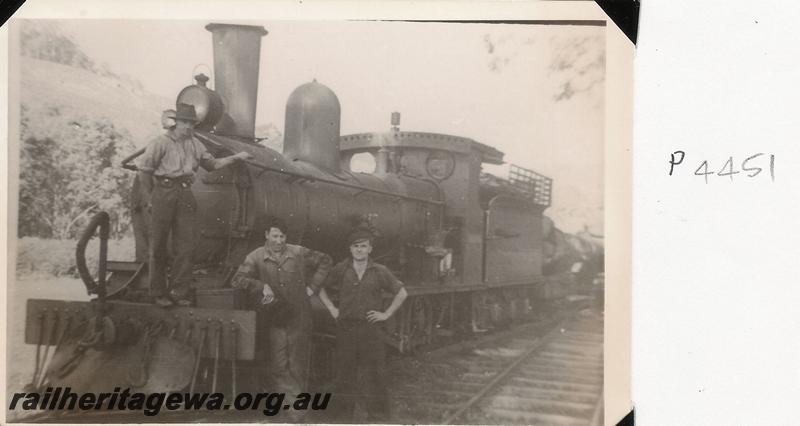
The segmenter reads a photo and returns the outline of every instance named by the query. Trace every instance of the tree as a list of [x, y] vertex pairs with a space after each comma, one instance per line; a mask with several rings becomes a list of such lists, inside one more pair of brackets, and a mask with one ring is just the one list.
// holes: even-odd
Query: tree
[[[582, 93], [591, 94], [594, 90], [601, 91], [605, 80], [605, 43], [604, 28], [571, 28], [569, 32], [550, 36], [546, 41], [547, 49], [539, 48], [543, 52], [549, 52], [548, 75], [557, 86], [553, 96], [554, 101], [564, 101]], [[489, 57], [488, 67], [493, 72], [501, 73], [520, 55], [530, 55], [533, 51], [532, 46], [541, 42], [535, 37], [526, 37], [510, 34], [499, 35], [485, 34], [483, 40], [484, 47]]]
[[556, 101], [567, 100], [579, 93], [588, 93], [597, 87], [601, 87], [605, 79], [605, 37], [598, 35], [576, 35], [554, 43], [555, 53], [549, 68], [560, 80], [558, 93], [553, 96]]
[[21, 127], [21, 154], [19, 236], [35, 236], [47, 238], [74, 238], [94, 211], [103, 210], [110, 214], [113, 223], [112, 234], [117, 237], [129, 231], [131, 219], [125, 200], [129, 199], [131, 175], [119, 166], [121, 159], [127, 154], [134, 151], [135, 147], [126, 131], [117, 129], [108, 119], [65, 115], [57, 108], [47, 107], [33, 110], [23, 105]]

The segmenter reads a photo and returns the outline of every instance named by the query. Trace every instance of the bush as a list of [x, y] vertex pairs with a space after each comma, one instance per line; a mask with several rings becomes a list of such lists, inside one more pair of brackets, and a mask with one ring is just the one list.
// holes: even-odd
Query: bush
[[129, 232], [131, 223], [130, 210], [127, 202], [130, 198], [131, 174], [119, 166], [123, 156], [135, 150], [131, 137], [125, 129], [118, 129], [110, 119], [89, 117], [48, 106], [31, 108], [23, 104], [21, 108], [20, 182], [18, 235], [35, 237], [64, 239], [75, 238], [94, 212], [105, 211], [111, 216], [111, 236], [120, 238]]
[[[75, 253], [77, 245], [77, 240], [44, 239], [33, 237], [25, 237], [17, 240], [17, 255], [16, 264], [18, 277], [43, 274], [59, 277], [79, 277], [75, 261]], [[133, 260], [135, 248], [134, 240], [130, 238], [108, 240], [108, 260]], [[93, 238], [89, 243], [86, 250], [87, 265], [92, 273], [96, 274], [99, 252], [99, 239]]]

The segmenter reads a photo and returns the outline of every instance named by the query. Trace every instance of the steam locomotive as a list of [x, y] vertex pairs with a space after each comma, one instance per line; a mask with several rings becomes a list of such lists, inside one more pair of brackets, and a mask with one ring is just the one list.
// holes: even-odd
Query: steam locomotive
[[[566, 272], [582, 254], [556, 236], [559, 231], [542, 216], [550, 204], [552, 179], [514, 165], [506, 179], [482, 173], [481, 164], [503, 164], [503, 152], [465, 137], [399, 130], [399, 114], [392, 114], [392, 127], [381, 132], [340, 135], [340, 103], [333, 91], [316, 80], [299, 86], [287, 99], [283, 153], [261, 146], [254, 135], [261, 38], [268, 33], [262, 26], [208, 24], [214, 47], [214, 90], [207, 87], [208, 76], [200, 75], [177, 95], [177, 103], [193, 104], [200, 120], [194, 134], [216, 157], [246, 151], [253, 160], [211, 172], [200, 171], [192, 188], [198, 203], [199, 241], [194, 251], [195, 306], [161, 309], [147, 302], [147, 258], [126, 261], [106, 260], [107, 214], [94, 217], [78, 243], [77, 264], [89, 292], [97, 296], [90, 302], [30, 299], [27, 306], [25, 342], [46, 349], [42, 362], [37, 358], [34, 385], [55, 384], [86, 392], [125, 386], [137, 391], [165, 391], [203, 388], [234, 393], [245, 388], [258, 364], [258, 335], [263, 329], [243, 295], [229, 286], [232, 276], [248, 252], [263, 244], [268, 218], [281, 217], [288, 224], [288, 241], [330, 254], [337, 261], [347, 256], [346, 236], [356, 225], [367, 223], [378, 231], [372, 256], [392, 269], [406, 285], [410, 296], [400, 311], [385, 324], [384, 342], [404, 354], [440, 339], [506, 324], [529, 315], [535, 305], [550, 296], [543, 271]], [[330, 318], [316, 299], [315, 347], [331, 347]], [[86, 243], [100, 228], [100, 263], [94, 278], [84, 260]], [[138, 253], [146, 253], [146, 231], [140, 216], [134, 221]], [[350, 163], [365, 156], [375, 164], [373, 173], [354, 173]], [[325, 365], [325, 351], [316, 350], [313, 365]], [[131, 156], [122, 165], [135, 170]]]

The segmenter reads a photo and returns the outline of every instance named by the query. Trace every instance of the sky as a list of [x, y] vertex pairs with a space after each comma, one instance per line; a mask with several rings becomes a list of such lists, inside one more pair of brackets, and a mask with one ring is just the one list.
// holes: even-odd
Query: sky
[[[568, 210], [590, 206], [602, 207], [603, 190], [604, 64], [605, 28], [588, 26], [328, 21], [254, 21], [237, 23], [263, 26], [270, 32], [262, 39], [256, 125], [271, 123], [283, 132], [285, 102], [293, 89], [314, 79], [334, 90], [342, 107], [341, 134], [389, 130], [391, 111], [402, 113], [401, 130], [425, 131], [460, 135], [497, 148], [506, 154], [505, 161], [529, 168], [554, 178], [554, 209]], [[106, 63], [114, 73], [126, 74], [140, 81], [145, 89], [173, 101], [182, 88], [193, 83], [192, 76], [198, 72], [212, 73], [213, 59], [211, 34], [203, 28], [208, 21], [62, 20], [60, 25], [96, 63]], [[504, 167], [489, 167], [489, 171], [502, 175]], [[591, 67], [591, 62], [600, 57], [600, 67]]]

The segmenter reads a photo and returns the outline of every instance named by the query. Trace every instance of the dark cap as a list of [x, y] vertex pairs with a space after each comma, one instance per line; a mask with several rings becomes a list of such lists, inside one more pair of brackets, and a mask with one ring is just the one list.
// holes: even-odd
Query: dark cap
[[269, 232], [273, 228], [279, 229], [282, 233], [286, 234], [288, 233], [288, 229], [285, 221], [280, 218], [276, 217], [270, 217], [267, 224], [266, 231]]
[[371, 242], [374, 236], [368, 229], [359, 228], [350, 233], [348, 237], [348, 245], [351, 246], [356, 243], [367, 240]]
[[178, 120], [182, 120], [196, 122], [198, 121], [195, 109], [193, 105], [182, 103], [178, 103], [177, 105], [175, 119]]

